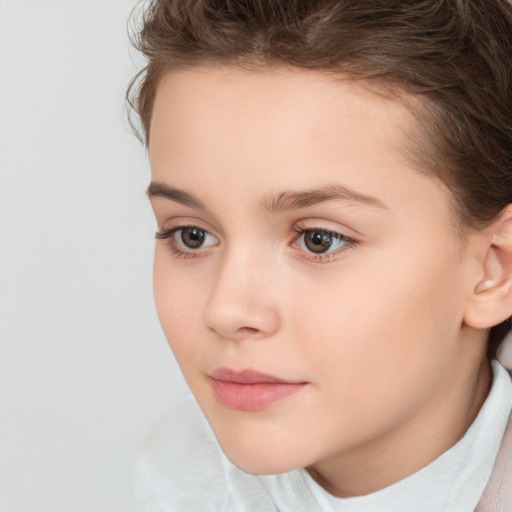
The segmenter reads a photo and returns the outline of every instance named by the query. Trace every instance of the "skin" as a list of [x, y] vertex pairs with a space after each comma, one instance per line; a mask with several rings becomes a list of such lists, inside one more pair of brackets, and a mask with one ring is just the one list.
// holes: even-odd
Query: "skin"
[[[450, 193], [440, 181], [415, 170], [407, 158], [405, 133], [418, 127], [403, 105], [372, 92], [361, 83], [334, 79], [319, 73], [280, 68], [251, 71], [225, 67], [203, 67], [167, 74], [158, 87], [151, 126], [149, 150], [153, 182], [188, 194], [166, 193], [155, 187], [150, 197], [159, 229], [167, 238], [156, 241], [153, 286], [160, 320], [171, 347], [189, 385], [228, 458], [241, 469], [254, 474], [273, 474], [304, 467], [325, 489], [337, 496], [356, 496], [376, 491], [419, 470], [458, 441], [473, 421], [490, 388], [490, 369], [485, 357], [485, 329], [470, 328], [464, 320], [480, 275], [476, 257], [484, 250], [479, 234], [460, 236], [453, 218]], [[223, 406], [216, 398], [208, 375], [217, 367], [258, 370], [285, 379], [308, 383], [302, 390], [260, 411], [240, 411]], [[341, 233], [324, 255], [311, 254], [297, 229]], [[193, 250], [182, 243], [180, 226], [196, 226], [207, 232], [204, 245]], [[326, 200], [316, 201], [288, 201], [289, 193], [322, 189]], [[329, 193], [342, 187], [357, 192], [330, 199]]]

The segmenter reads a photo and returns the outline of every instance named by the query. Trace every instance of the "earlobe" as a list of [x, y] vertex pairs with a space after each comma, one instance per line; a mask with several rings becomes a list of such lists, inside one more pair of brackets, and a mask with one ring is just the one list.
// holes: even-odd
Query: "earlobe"
[[480, 264], [482, 272], [482, 276], [476, 284], [465, 317], [465, 323], [472, 327], [483, 329], [489, 328], [500, 323], [512, 315], [512, 205], [509, 205], [500, 216], [486, 231], [490, 235], [487, 237], [488, 243], [484, 255]]

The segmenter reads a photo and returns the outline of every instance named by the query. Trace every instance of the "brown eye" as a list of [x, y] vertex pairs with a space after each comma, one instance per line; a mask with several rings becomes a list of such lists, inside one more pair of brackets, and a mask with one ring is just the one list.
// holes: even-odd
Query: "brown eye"
[[327, 252], [331, 247], [336, 237], [333, 234], [321, 231], [306, 231], [304, 234], [304, 243], [307, 249], [312, 252], [317, 254]]
[[205, 230], [200, 229], [196, 227], [185, 227], [180, 230], [180, 237], [182, 242], [187, 248], [194, 249], [199, 249], [203, 244], [206, 238], [207, 234]]

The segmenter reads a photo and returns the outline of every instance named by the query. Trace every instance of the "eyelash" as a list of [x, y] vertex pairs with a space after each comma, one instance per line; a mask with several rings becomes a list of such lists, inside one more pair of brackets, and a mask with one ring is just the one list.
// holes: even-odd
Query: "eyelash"
[[[299, 227], [294, 230], [295, 234], [291, 244], [293, 248], [307, 255], [306, 260], [319, 263], [327, 263], [336, 259], [339, 253], [355, 248], [358, 242], [354, 239], [332, 230], [320, 228], [311, 228]], [[202, 227], [191, 224], [189, 225], [182, 225], [165, 230], [160, 230], [155, 233], [156, 240], [166, 240], [173, 254], [178, 258], [195, 258], [201, 255], [201, 247], [195, 250], [191, 248], [187, 250], [182, 249], [175, 237], [176, 233], [185, 229], [196, 229], [206, 233], [208, 236], [214, 236]], [[316, 254], [307, 250], [296, 247], [300, 239], [308, 233], [319, 233], [341, 242], [345, 242], [343, 246], [334, 250]]]

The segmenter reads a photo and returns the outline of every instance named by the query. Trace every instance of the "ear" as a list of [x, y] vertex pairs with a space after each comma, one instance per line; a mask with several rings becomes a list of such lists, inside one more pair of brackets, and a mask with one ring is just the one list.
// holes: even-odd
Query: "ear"
[[498, 324], [512, 316], [512, 203], [503, 212], [498, 219], [485, 229], [485, 243], [479, 263], [479, 273], [478, 282], [473, 284], [473, 289], [464, 319], [466, 324], [475, 328], [486, 329]]

